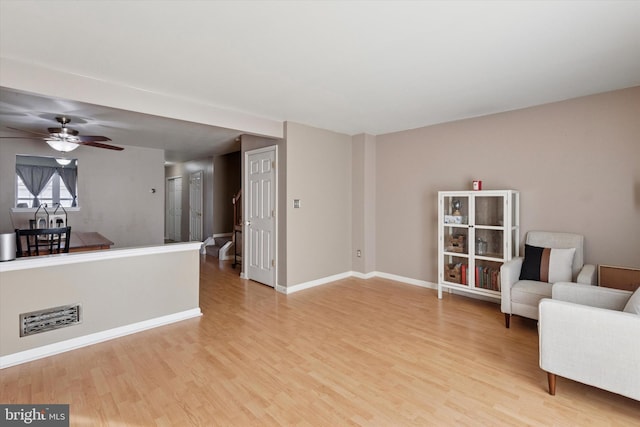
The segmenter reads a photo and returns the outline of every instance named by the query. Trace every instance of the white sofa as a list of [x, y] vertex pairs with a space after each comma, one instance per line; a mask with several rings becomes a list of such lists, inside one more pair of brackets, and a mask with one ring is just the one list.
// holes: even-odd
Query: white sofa
[[[551, 297], [552, 283], [530, 280], [520, 280], [524, 257], [516, 257], [502, 265], [500, 273], [501, 283], [501, 310], [505, 316], [505, 327], [510, 328], [510, 315], [517, 315], [533, 319], [538, 319], [538, 304], [541, 299]], [[558, 249], [576, 248], [571, 267], [571, 281], [588, 285], [595, 285], [597, 277], [595, 265], [584, 264], [584, 237], [578, 234], [557, 232], [539, 231], [528, 231], [524, 244], [533, 246]]]
[[623, 312], [633, 292], [560, 282], [553, 285], [552, 299], [542, 299], [539, 305], [539, 335], [540, 367], [548, 373], [549, 394], [555, 395], [556, 375], [629, 397], [640, 401], [640, 314]]

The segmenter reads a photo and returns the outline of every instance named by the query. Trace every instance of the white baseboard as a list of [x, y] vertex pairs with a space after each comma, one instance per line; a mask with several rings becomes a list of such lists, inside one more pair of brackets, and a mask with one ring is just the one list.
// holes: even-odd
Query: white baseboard
[[437, 290], [437, 284], [430, 282], [396, 275], [387, 273], [379, 272], [374, 272], [375, 277], [378, 277], [396, 281], [408, 284]]
[[353, 276], [352, 272], [346, 272], [311, 281], [287, 287], [280, 287], [286, 290], [282, 293], [289, 294], [303, 290], [322, 285], [339, 280]]
[[339, 280], [351, 277], [355, 277], [361, 279], [368, 279], [378, 277], [392, 280], [412, 285], [433, 289], [437, 289], [437, 284], [429, 282], [410, 278], [376, 271], [375, 272], [365, 273], [350, 271], [348, 272], [342, 273], [311, 281], [287, 287], [279, 285], [275, 286], [277, 291], [285, 294], [289, 294], [303, 290], [333, 282]]
[[203, 315], [199, 307], [194, 309], [188, 310], [111, 329], [43, 346], [0, 357], [0, 369], [2, 369], [57, 354], [106, 341], [157, 327]]
[[[437, 283], [429, 282], [410, 278], [381, 272], [375, 272], [375, 277], [378, 277], [392, 280], [416, 286], [437, 290], [438, 288]], [[492, 297], [474, 293], [459, 291], [456, 289], [447, 289], [442, 292], [450, 292], [456, 295], [473, 298], [494, 303], [500, 303], [500, 298]]]
[[352, 277], [355, 277], [361, 279], [369, 279], [375, 277], [376, 277], [376, 272], [364, 273], [353, 271], [351, 273]]

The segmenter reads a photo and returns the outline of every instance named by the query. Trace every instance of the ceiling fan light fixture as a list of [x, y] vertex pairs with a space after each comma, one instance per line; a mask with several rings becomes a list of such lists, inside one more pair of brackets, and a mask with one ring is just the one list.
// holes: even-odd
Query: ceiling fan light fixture
[[79, 145], [65, 140], [53, 139], [45, 139], [48, 145], [55, 150], [62, 152], [70, 152], [74, 150], [79, 147]]
[[75, 143], [79, 141], [79, 138], [70, 134], [69, 134], [62, 132], [60, 133], [51, 133], [50, 136], [53, 139], [60, 139], [68, 142]]
[[65, 166], [70, 164], [71, 163], [71, 159], [59, 158], [55, 158], [56, 162], [62, 166]]

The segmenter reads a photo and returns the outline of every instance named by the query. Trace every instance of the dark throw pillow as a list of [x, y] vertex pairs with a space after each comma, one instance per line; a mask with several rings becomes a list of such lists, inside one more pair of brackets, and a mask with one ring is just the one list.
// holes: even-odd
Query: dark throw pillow
[[525, 244], [525, 255], [519, 279], [522, 280], [529, 280], [553, 283], [558, 282], [570, 282], [572, 279], [572, 266], [575, 253], [575, 248], [565, 249], [555, 249], [533, 246]]

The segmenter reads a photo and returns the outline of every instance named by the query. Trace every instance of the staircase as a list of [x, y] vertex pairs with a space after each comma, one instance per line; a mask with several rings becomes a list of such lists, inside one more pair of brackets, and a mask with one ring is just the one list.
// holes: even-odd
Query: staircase
[[230, 242], [232, 241], [232, 236], [221, 236], [219, 237], [214, 237], [214, 244], [206, 246], [206, 254], [218, 258], [220, 257], [220, 249], [221, 249]]
[[206, 254], [218, 258], [222, 260], [233, 259], [233, 267], [238, 264], [241, 257], [241, 244], [242, 222], [242, 213], [241, 196], [242, 192], [240, 189], [234, 196], [232, 200], [233, 208], [233, 212], [234, 230], [228, 235], [213, 236], [213, 244], [211, 244], [211, 238], [204, 242]]

